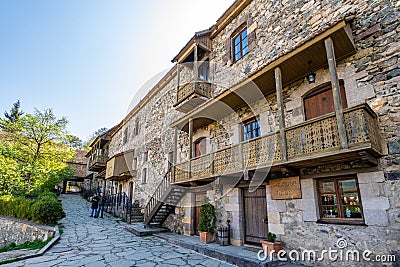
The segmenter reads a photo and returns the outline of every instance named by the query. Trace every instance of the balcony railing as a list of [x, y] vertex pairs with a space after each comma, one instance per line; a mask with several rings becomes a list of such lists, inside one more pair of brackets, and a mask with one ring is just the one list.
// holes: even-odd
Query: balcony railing
[[101, 169], [106, 167], [106, 165], [108, 158], [109, 157], [104, 154], [92, 154], [89, 160], [89, 170], [92, 171], [97, 171]]
[[223, 174], [239, 173], [246, 169], [254, 169], [289, 164], [296, 164], [298, 166], [307, 161], [307, 166], [315, 166], [322, 163], [315, 159], [325, 157], [329, 163], [329, 157], [335, 157], [335, 161], [343, 161], [348, 160], [349, 155], [345, 153], [366, 150], [374, 155], [378, 155], [382, 154], [380, 142], [378, 122], [377, 115], [372, 111], [368, 105], [364, 104], [343, 111], [348, 145], [349, 149], [341, 149], [337, 124], [335, 114], [329, 114], [285, 129], [287, 157], [287, 161], [282, 161], [280, 137], [278, 132], [273, 133], [234, 145], [190, 160], [176, 165], [174, 181], [176, 183], [199, 180], [219, 176]]
[[202, 80], [192, 80], [180, 86], [179, 87], [177, 91], [177, 100], [175, 106], [179, 105], [180, 104], [184, 101], [189, 99], [190, 101], [190, 97], [195, 96], [200, 96], [208, 98], [211, 98], [211, 85], [209, 82]]

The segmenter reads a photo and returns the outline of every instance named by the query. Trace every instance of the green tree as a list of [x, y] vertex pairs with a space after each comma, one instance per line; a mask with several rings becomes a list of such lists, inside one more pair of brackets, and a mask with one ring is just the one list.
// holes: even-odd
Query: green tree
[[14, 132], [18, 130], [18, 128], [14, 128], [18, 125], [17, 122], [18, 122], [20, 118], [24, 113], [20, 108], [20, 102], [18, 99], [18, 101], [14, 103], [12, 108], [11, 108], [10, 112], [5, 111], [4, 114], [5, 118], [4, 119], [0, 119], [0, 128], [4, 131], [10, 132]]
[[74, 150], [69, 146], [65, 145], [67, 133], [66, 129], [67, 123], [66, 118], [57, 119], [52, 110], [48, 109], [41, 111], [35, 109], [34, 114], [25, 114], [14, 121], [10, 121], [9, 125], [18, 130], [14, 132], [2, 132], [0, 136], [0, 195], [5, 194], [22, 195], [44, 189], [45, 188], [50, 189], [60, 182], [63, 176], [71, 175], [71, 171], [65, 161], [70, 160], [74, 157]]
[[66, 139], [64, 143], [75, 149], [82, 149], [83, 147], [83, 142], [79, 137], [72, 135], [66, 135]]

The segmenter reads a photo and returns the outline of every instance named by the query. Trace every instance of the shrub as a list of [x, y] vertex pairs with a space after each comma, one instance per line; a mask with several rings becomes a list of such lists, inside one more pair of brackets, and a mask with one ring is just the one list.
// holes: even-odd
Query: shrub
[[268, 232], [266, 237], [268, 242], [270, 242], [274, 243], [276, 240], [276, 234], [272, 233], [273, 232]]
[[34, 221], [42, 224], [55, 225], [59, 219], [65, 217], [65, 212], [63, 211], [61, 203], [58, 200], [55, 194], [50, 192], [45, 192], [41, 194], [34, 200], [28, 198], [22, 197], [16, 197], [8, 195], [6, 196], [0, 196], [0, 215], [18, 218], [18, 219], [22, 219]]
[[208, 198], [204, 198], [201, 205], [200, 210], [200, 216], [198, 228], [198, 231], [212, 233], [214, 233], [215, 228], [216, 218], [215, 209], [213, 205], [209, 203], [209, 199]]
[[54, 197], [47, 195], [41, 195], [34, 202], [32, 205], [32, 212], [31, 210], [33, 220], [39, 223], [44, 224], [55, 225], [58, 221], [60, 219], [65, 217], [65, 213], [60, 202]]

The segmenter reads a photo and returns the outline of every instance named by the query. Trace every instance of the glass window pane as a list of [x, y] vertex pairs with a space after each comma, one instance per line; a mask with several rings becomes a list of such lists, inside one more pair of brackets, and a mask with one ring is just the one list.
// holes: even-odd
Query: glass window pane
[[243, 47], [248, 45], [248, 38], [246, 38], [242, 40], [242, 45]]
[[243, 48], [242, 54], [244, 55], [248, 53], [248, 47], [247, 46]]
[[321, 201], [322, 205], [337, 205], [337, 199], [336, 194], [325, 194], [321, 196]]
[[241, 32], [242, 38], [243, 39], [247, 37], [247, 29], [248, 28], [244, 29], [242, 33]]
[[240, 36], [238, 36], [234, 39], [234, 43], [235, 45], [239, 44], [240, 40]]
[[356, 181], [353, 179], [349, 180], [343, 180], [339, 182], [341, 190], [344, 191], [355, 191], [357, 190]]
[[235, 60], [237, 60], [241, 58], [241, 57], [240, 53], [239, 53], [235, 55]]
[[235, 54], [239, 53], [240, 51], [240, 44], [239, 44], [235, 46]]
[[325, 206], [323, 207], [322, 216], [325, 218], [337, 218], [338, 216], [338, 207], [336, 206]]
[[358, 206], [345, 206], [344, 209], [344, 214], [345, 218], [362, 218], [361, 210], [360, 206], [356, 205]]
[[321, 193], [328, 192], [335, 192], [334, 182], [321, 182], [320, 185], [320, 189]]

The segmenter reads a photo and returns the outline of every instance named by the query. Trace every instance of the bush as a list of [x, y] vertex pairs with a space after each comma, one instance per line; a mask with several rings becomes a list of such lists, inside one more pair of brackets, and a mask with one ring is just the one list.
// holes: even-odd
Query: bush
[[215, 209], [213, 205], [209, 203], [209, 199], [208, 198], [204, 198], [201, 205], [200, 210], [200, 218], [199, 220], [198, 231], [212, 233], [214, 233], [216, 220], [216, 216]]
[[58, 201], [56, 197], [51, 196], [47, 195], [41, 195], [34, 202], [32, 205], [32, 212], [31, 210], [32, 218], [37, 222], [43, 224], [55, 225], [58, 221], [60, 219], [65, 217], [65, 213], [60, 202]]
[[55, 225], [59, 219], [65, 217], [65, 212], [63, 211], [61, 203], [58, 200], [55, 194], [50, 192], [44, 192], [35, 199], [34, 200], [22, 197], [16, 197], [8, 195], [6, 196], [0, 196], [0, 215], [18, 218], [18, 219], [22, 219], [34, 221], [38, 223], [51, 225]]
[[20, 219], [24, 219], [28, 220], [32, 219], [31, 214], [32, 201], [23, 197], [4, 196], [0, 196], [0, 215], [19, 218]]

